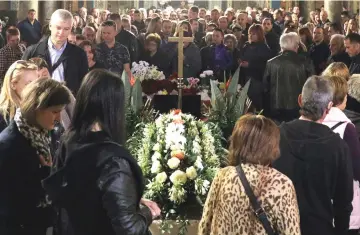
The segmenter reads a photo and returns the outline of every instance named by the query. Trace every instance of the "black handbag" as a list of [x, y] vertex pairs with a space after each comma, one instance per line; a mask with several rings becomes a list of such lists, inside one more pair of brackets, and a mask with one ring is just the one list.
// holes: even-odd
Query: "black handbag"
[[253, 210], [255, 215], [259, 220], [263, 226], [265, 230], [268, 235], [277, 235], [277, 234], [273, 229], [264, 211], [259, 202], [254, 194], [253, 190], [251, 188], [243, 170], [240, 163], [236, 168], [239, 177], [247, 195], [249, 199]]

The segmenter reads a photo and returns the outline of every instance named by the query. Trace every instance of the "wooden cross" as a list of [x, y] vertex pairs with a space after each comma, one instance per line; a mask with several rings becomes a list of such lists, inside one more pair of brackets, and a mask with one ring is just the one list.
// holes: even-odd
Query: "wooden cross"
[[178, 37], [169, 37], [168, 40], [170, 42], [177, 42], [178, 44], [178, 76], [179, 78], [183, 78], [183, 69], [184, 53], [183, 55], [184, 42], [193, 42], [193, 37], [184, 37], [184, 32], [182, 26], [180, 26], [178, 31], [179, 35]]
[[183, 69], [184, 53], [183, 55], [184, 42], [193, 42], [193, 38], [191, 37], [184, 37], [184, 31], [182, 27], [183, 26], [180, 26], [178, 32], [178, 37], [169, 37], [168, 40], [170, 42], [177, 42], [178, 44], [178, 109], [182, 110], [182, 99], [183, 79]]

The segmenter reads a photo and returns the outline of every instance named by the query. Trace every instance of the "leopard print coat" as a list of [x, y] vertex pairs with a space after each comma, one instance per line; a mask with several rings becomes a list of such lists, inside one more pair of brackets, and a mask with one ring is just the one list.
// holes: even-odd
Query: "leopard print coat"
[[[216, 176], [211, 186], [204, 208], [202, 218], [199, 225], [199, 235], [219, 235], [223, 234], [232, 235], [266, 235], [265, 230], [252, 211], [252, 208], [240, 180], [235, 167], [230, 166], [220, 170]], [[256, 196], [260, 195], [261, 204], [267, 214], [268, 218], [276, 232], [280, 235], [300, 235], [300, 220], [295, 190], [290, 179], [276, 170], [272, 168], [259, 165], [247, 164], [243, 164], [242, 166], [246, 176]]]

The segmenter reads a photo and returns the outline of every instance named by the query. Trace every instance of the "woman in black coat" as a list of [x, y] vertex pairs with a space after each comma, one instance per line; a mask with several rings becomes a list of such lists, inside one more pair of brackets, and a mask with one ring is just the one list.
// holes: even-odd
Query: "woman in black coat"
[[266, 43], [263, 29], [261, 25], [257, 24], [258, 25], [252, 25], [249, 29], [249, 42], [246, 43], [243, 48], [240, 55], [240, 67], [241, 67], [240, 71], [241, 85], [244, 85], [250, 78], [251, 80], [248, 95], [257, 110], [261, 110], [263, 107], [262, 101], [263, 85], [262, 83], [264, 71], [265, 71], [267, 61], [271, 58], [272, 54], [271, 50]]
[[157, 33], [147, 34], [145, 41], [145, 51], [141, 57], [140, 55], [140, 60], [148, 62], [151, 65], [157, 66], [158, 70], [163, 72], [166, 78], [170, 76], [170, 56], [163, 52], [160, 48], [161, 39], [159, 35]]
[[[148, 233], [148, 228], [154, 218], [160, 215], [160, 210], [156, 203], [143, 199], [144, 185], [142, 172], [136, 161], [123, 146], [125, 138], [124, 113], [124, 87], [120, 77], [110, 72], [98, 69], [90, 72], [86, 75], [77, 96], [72, 122], [70, 129], [64, 140], [56, 165], [57, 168], [63, 167], [66, 161], [67, 199], [61, 202], [67, 213], [75, 235], [96, 235], [100, 234], [113, 235], [142, 235]], [[62, 194], [56, 198], [66, 198]]]
[[16, 112], [14, 117], [7, 128], [0, 135], [0, 234], [9, 235], [46, 235], [46, 229], [52, 225], [52, 210], [43, 190], [41, 184], [41, 180], [47, 177], [50, 172], [50, 168], [52, 165], [52, 157], [50, 153], [50, 142], [49, 131], [53, 129], [55, 121], [60, 121], [60, 113], [66, 104], [70, 103], [70, 91], [60, 83], [54, 80], [48, 79], [40, 79], [28, 85], [23, 92], [23, 99], [20, 104], [20, 108]]

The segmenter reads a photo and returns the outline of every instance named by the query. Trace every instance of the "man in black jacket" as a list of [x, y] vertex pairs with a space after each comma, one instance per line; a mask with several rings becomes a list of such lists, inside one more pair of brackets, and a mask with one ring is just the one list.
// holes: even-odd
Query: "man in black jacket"
[[326, 67], [327, 60], [330, 55], [330, 53], [329, 46], [325, 43], [324, 38], [324, 30], [322, 27], [318, 26], [314, 29], [313, 34], [313, 39], [314, 43], [311, 46], [309, 52], [311, 60], [312, 59], [315, 69], [315, 71], [317, 75], [321, 74]]
[[274, 162], [273, 167], [280, 171], [291, 179], [294, 185], [296, 191], [299, 207], [301, 226], [301, 231], [303, 235], [330, 235], [347, 234], [349, 226], [350, 214], [352, 210], [353, 188], [353, 175], [351, 161], [348, 148], [346, 144], [340, 137], [329, 128], [321, 123], [325, 118], [332, 106], [333, 94], [333, 88], [329, 81], [323, 77], [313, 76], [307, 80], [299, 97], [299, 104], [301, 108], [301, 117], [297, 120], [282, 124], [280, 127], [280, 148], [281, 156]]
[[360, 73], [360, 35], [355, 33], [351, 33], [345, 37], [344, 44], [347, 52], [351, 58], [352, 61], [350, 65], [349, 70], [351, 75]]
[[297, 101], [298, 94], [300, 94], [302, 88], [307, 78], [314, 74], [314, 69], [311, 61], [306, 57], [297, 53], [300, 41], [300, 37], [295, 33], [289, 33], [287, 34], [283, 34], [280, 39], [280, 44], [282, 51], [282, 53], [274, 58], [270, 59], [267, 63], [264, 75], [265, 100], [265, 115], [266, 115], [278, 121], [290, 121], [298, 117], [299, 113], [299, 109]]
[[41, 31], [42, 27], [38, 20], [36, 18], [36, 12], [33, 8], [28, 11], [28, 15], [27, 18], [20, 22], [17, 26], [20, 32], [21, 38], [21, 40], [27, 47], [32, 45], [38, 43], [41, 38]]
[[22, 59], [27, 60], [36, 57], [40, 57], [44, 59], [50, 67], [48, 68], [52, 78], [60, 82], [66, 82], [66, 86], [75, 94], [76, 94], [81, 84], [82, 80], [88, 71], [89, 70], [86, 53], [79, 47], [71, 44], [67, 42], [68, 35], [70, 34], [73, 20], [73, 16], [69, 11], [62, 9], [58, 9], [52, 14], [49, 26], [51, 33], [50, 37], [46, 37], [38, 43], [29, 47], [25, 52]]
[[124, 29], [123, 30], [121, 16], [117, 13], [114, 13], [110, 14], [109, 19], [115, 21], [116, 25], [117, 25], [118, 33], [115, 38], [115, 40], [127, 48], [129, 52], [130, 56], [130, 67], [133, 62], [134, 62], [138, 61], [139, 55], [139, 47], [137, 38], [130, 32]]
[[280, 37], [273, 31], [273, 24], [271, 19], [269, 18], [264, 18], [262, 22], [262, 24], [265, 34], [266, 42], [271, 50], [272, 52], [272, 56], [277, 56], [280, 51], [280, 46], [279, 41]]

